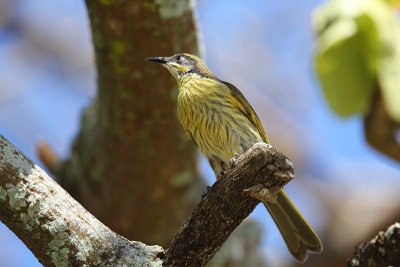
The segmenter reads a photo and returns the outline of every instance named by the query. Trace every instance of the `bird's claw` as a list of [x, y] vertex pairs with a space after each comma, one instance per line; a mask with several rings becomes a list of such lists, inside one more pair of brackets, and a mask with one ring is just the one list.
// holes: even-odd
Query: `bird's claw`
[[229, 160], [230, 167], [234, 167], [236, 164], [239, 157], [239, 156], [236, 152], [233, 157]]

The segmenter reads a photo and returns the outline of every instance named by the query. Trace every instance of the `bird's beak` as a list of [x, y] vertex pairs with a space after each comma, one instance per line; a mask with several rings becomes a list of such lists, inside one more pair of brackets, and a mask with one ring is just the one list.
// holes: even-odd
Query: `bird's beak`
[[147, 61], [155, 62], [161, 64], [166, 64], [168, 62], [167, 58], [163, 57], [152, 57], [144, 59]]

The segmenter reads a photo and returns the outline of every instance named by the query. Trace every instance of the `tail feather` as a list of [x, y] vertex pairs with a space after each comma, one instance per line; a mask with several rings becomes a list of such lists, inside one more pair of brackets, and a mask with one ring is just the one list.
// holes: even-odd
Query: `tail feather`
[[308, 251], [317, 253], [321, 252], [323, 248], [320, 240], [312, 228], [305, 220], [282, 189], [277, 196], [277, 201], [273, 203], [264, 203], [264, 204], [270, 213], [279, 230], [280, 231], [287, 246], [292, 255], [298, 260], [302, 262], [306, 260]]

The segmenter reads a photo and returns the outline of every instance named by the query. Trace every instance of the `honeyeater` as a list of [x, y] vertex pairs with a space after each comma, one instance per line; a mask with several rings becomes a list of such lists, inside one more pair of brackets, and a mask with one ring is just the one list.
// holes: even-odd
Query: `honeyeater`
[[[158, 63], [167, 68], [177, 82], [179, 88], [178, 99], [178, 117], [186, 133], [200, 149], [202, 153], [208, 160], [218, 180], [230, 165], [230, 159], [245, 152], [257, 142], [269, 143], [269, 139], [257, 114], [238, 88], [231, 84], [217, 78], [198, 57], [188, 54], [178, 54], [170, 57], [153, 57], [146, 60]], [[274, 220], [291, 254], [299, 261], [305, 261], [309, 251], [318, 253], [322, 251], [322, 243], [314, 231], [299, 212], [283, 190], [279, 191], [275, 202], [265, 202], [264, 204]]]

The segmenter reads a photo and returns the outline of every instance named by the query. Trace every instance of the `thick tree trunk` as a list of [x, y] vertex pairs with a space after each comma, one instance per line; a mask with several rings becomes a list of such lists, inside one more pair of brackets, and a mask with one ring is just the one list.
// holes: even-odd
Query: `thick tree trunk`
[[[134, 1], [112, 0], [101, 1], [87, 0], [86, 2], [90, 18], [98, 77], [98, 94], [92, 105], [86, 110], [82, 117], [81, 129], [75, 140], [70, 157], [63, 163], [59, 163], [48, 149], [41, 146], [39, 152], [43, 160], [59, 179], [61, 185], [98, 218], [116, 232], [129, 238], [151, 244], [168, 245], [173, 236], [194, 208], [205, 188], [204, 184], [197, 171], [197, 150], [192, 143], [185, 135], [177, 120], [176, 111], [177, 88], [175, 82], [166, 71], [151, 65], [144, 61], [145, 57], [169, 55], [181, 52], [198, 54], [197, 30], [194, 15], [193, 1], [160, 1], [156, 0]], [[228, 248], [218, 258], [218, 262], [230, 266], [241, 266], [256, 260], [261, 265], [263, 260], [260, 254], [256, 253], [259, 240], [247, 235], [248, 230], [236, 232], [234, 240], [244, 249], [239, 257]], [[259, 232], [257, 225], [253, 223], [244, 226], [244, 229], [252, 228]], [[236, 264], [238, 258], [243, 264]], [[252, 259], [247, 256], [251, 253]]]
[[193, 15], [191, 1], [134, 1], [112, 0], [102, 1], [86, 0], [89, 14], [95, 51], [98, 77], [98, 95], [93, 104], [83, 115], [81, 129], [76, 139], [70, 156], [60, 171], [60, 183], [93, 214], [112, 229], [124, 236], [151, 244], [167, 245], [174, 234], [190, 213], [199, 199], [199, 193], [203, 185], [196, 168], [197, 153], [195, 147], [184, 134], [177, 120], [176, 113], [176, 84], [165, 71], [145, 62], [145, 57], [169, 55], [180, 52], [198, 53], [195, 21]]

